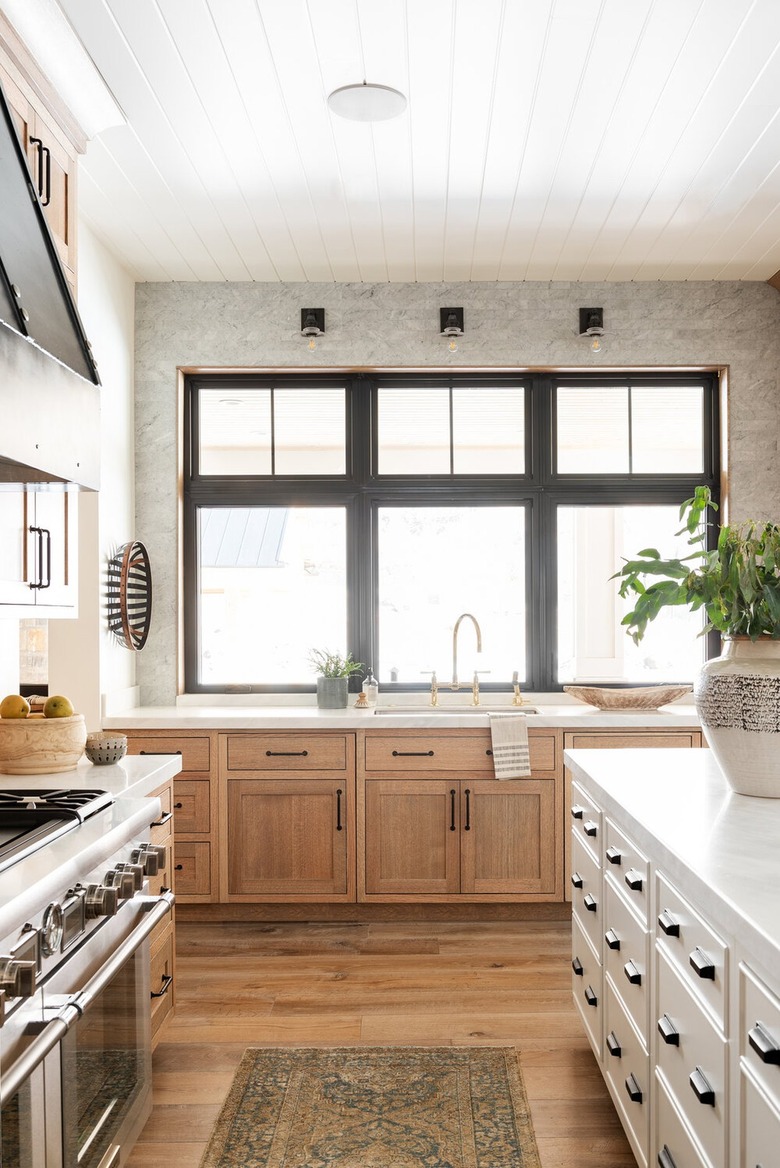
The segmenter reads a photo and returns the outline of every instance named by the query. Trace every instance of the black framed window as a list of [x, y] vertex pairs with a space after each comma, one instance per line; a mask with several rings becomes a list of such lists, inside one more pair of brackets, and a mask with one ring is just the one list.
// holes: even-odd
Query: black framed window
[[705, 482], [717, 499], [719, 446], [718, 379], [714, 373], [539, 374], [427, 374], [193, 375], [185, 381], [184, 566], [185, 685], [188, 692], [253, 691], [307, 692], [315, 686], [308, 655], [314, 647], [346, 652], [373, 668], [383, 689], [423, 689], [431, 669], [445, 685], [450, 676], [452, 627], [460, 613], [472, 612], [482, 628], [482, 653], [465, 626], [459, 648], [459, 681], [467, 684], [478, 669], [483, 690], [506, 689], [515, 672], [527, 689], [545, 692], [574, 680], [624, 682], [691, 680], [706, 648], [698, 617], [665, 612], [638, 650], [619, 626], [625, 608], [610, 577], [625, 556], [651, 544], [672, 552], [680, 502]]

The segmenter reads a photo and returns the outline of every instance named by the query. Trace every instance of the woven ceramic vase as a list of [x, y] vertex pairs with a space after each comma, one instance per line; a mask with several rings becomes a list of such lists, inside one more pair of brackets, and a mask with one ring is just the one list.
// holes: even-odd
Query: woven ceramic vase
[[694, 689], [694, 696], [701, 723], [711, 749], [731, 787], [738, 793], [764, 797], [780, 798], [780, 641], [763, 637], [754, 643], [747, 636], [725, 639], [722, 656], [705, 663]]

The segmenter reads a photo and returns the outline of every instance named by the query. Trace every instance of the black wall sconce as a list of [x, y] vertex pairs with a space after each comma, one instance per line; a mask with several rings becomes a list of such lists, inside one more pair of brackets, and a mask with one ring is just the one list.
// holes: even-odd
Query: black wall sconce
[[453, 352], [457, 351], [457, 337], [464, 335], [464, 311], [462, 307], [446, 307], [440, 309], [440, 334], [449, 337], [449, 350]]
[[301, 335], [309, 338], [308, 348], [313, 351], [316, 347], [316, 338], [324, 334], [325, 328], [325, 312], [324, 308], [305, 308], [301, 310]]
[[592, 352], [597, 352], [601, 351], [601, 337], [605, 335], [603, 312], [603, 307], [587, 307], [579, 309], [579, 335], [590, 339]]

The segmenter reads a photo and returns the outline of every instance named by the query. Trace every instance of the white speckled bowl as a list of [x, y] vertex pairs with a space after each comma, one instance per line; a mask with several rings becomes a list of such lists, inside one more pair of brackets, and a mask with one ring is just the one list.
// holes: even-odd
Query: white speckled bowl
[[127, 738], [123, 735], [111, 735], [95, 732], [87, 736], [85, 751], [87, 758], [95, 765], [111, 765], [120, 761], [127, 754]]

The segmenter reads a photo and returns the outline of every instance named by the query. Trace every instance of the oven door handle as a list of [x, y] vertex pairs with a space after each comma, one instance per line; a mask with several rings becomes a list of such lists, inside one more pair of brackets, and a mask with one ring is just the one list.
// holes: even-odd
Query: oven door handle
[[111, 955], [101, 968], [74, 997], [74, 1002], [79, 1012], [84, 1012], [90, 1006], [166, 915], [171, 911], [175, 901], [173, 892], [166, 889], [157, 897], [143, 898], [142, 905], [145, 915], [143, 919]]
[[72, 1003], [68, 1002], [62, 1006], [58, 1015], [45, 1024], [39, 1034], [7, 1071], [4, 1071], [0, 1082], [0, 1107], [5, 1107], [49, 1054], [58, 1044], [79, 1016], [80, 1010]]

